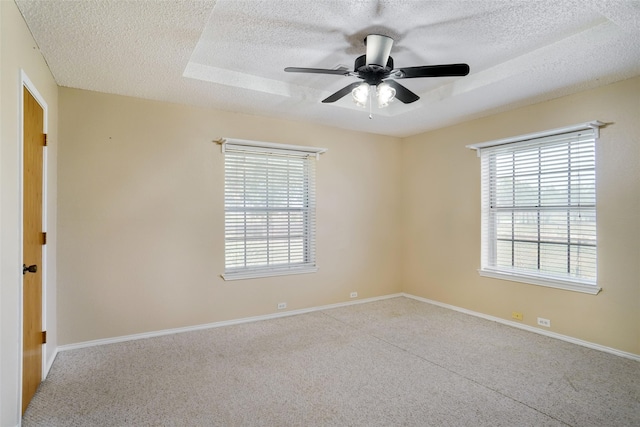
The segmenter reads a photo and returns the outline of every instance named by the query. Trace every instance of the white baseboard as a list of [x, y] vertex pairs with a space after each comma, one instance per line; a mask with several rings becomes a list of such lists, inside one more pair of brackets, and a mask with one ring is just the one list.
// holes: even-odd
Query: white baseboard
[[116, 343], [149, 338], [173, 334], [240, 324], [259, 321], [285, 317], [324, 310], [371, 302], [403, 296], [402, 292], [383, 296], [356, 300], [333, 304], [302, 309], [281, 312], [258, 316], [230, 320], [179, 328], [169, 329], [144, 333], [95, 340], [57, 346], [56, 353], [59, 352], [83, 348]]
[[60, 348], [56, 347], [54, 351], [52, 356], [48, 359], [47, 360], [45, 365], [45, 369], [43, 373], [43, 380], [46, 379], [55, 359]]
[[481, 313], [459, 307], [436, 301], [405, 293], [402, 293], [402, 296], [459, 312], [510, 326], [553, 338], [561, 340], [589, 348], [609, 353], [622, 357], [638, 361], [640, 361], [640, 355], [623, 351], [609, 347], [568, 336], [544, 330], [527, 325]]
[[285, 317], [329, 309], [336, 308], [388, 299], [402, 296], [459, 312], [539, 334], [589, 348], [605, 352], [633, 360], [640, 361], [640, 355], [627, 352], [545, 330], [489, 315], [406, 293], [397, 293], [388, 295], [333, 304], [250, 317], [191, 326], [109, 338], [64, 345], [58, 347], [48, 364], [47, 373], [58, 352], [96, 346], [116, 343], [180, 333], [240, 324]]

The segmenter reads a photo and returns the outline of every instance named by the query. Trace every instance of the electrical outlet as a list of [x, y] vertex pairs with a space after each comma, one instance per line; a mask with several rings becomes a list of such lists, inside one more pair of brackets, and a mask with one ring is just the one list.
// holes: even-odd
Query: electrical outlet
[[514, 312], [516, 311], [512, 312], [512, 318], [518, 320], [522, 321], [523, 319], [523, 314], [520, 312]]
[[356, 292], [351, 292], [350, 294], [350, 298], [354, 298], [358, 297], [358, 293]]
[[278, 310], [283, 309], [285, 309], [287, 307], [287, 303], [285, 302], [281, 302], [280, 304], [279, 302], [277, 306]]
[[546, 327], [550, 327], [551, 325], [551, 321], [548, 319], [538, 317], [537, 320], [538, 325], [540, 325]]

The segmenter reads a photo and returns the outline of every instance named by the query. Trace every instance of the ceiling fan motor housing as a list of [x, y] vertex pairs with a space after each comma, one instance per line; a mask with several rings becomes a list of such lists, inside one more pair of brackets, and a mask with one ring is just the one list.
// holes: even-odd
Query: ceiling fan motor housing
[[354, 68], [360, 78], [370, 85], [376, 85], [389, 76], [394, 66], [393, 58], [389, 56], [385, 68], [374, 64], [368, 65], [366, 63], [366, 55], [362, 55], [355, 59]]
[[382, 66], [387, 62], [394, 40], [390, 37], [379, 34], [370, 34], [363, 40], [366, 47], [366, 51], [367, 65], [375, 65]]

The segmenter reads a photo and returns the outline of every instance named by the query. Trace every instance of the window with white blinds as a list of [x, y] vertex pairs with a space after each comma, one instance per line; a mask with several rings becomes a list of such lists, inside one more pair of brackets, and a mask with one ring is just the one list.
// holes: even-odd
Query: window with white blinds
[[536, 137], [527, 136], [492, 145], [488, 143], [470, 147], [479, 149], [482, 174], [482, 221], [481, 274], [489, 276], [585, 292], [595, 294], [600, 290], [597, 285], [596, 161], [595, 148], [599, 122], [594, 122], [582, 129], [576, 130], [563, 129]]
[[223, 276], [226, 280], [286, 274], [304, 273], [316, 271], [315, 248], [315, 165], [317, 156], [323, 149], [237, 140], [227, 140], [223, 145], [225, 160], [225, 272]]

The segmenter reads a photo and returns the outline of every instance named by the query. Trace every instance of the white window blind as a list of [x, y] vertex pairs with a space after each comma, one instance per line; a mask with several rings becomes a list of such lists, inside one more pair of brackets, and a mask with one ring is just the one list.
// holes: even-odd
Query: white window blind
[[487, 143], [469, 147], [479, 149], [482, 174], [482, 223], [481, 274], [489, 276], [591, 293], [598, 293], [597, 279], [596, 178], [595, 142], [597, 137], [597, 127], [586, 125], [584, 129], [558, 132], [532, 138], [527, 136], [493, 145]]
[[225, 272], [223, 277], [227, 280], [285, 274], [304, 273], [316, 271], [315, 251], [315, 170], [316, 156], [325, 150], [306, 147], [236, 140], [229, 140], [222, 145], [225, 156]]

